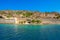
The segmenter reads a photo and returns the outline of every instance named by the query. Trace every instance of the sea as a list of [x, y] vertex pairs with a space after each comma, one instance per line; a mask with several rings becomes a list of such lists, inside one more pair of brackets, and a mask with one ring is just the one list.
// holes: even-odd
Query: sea
[[42, 25], [30, 25], [32, 24], [27, 25], [23, 25], [11, 24], [0, 24], [0, 40], [60, 40], [60, 24], [54, 24]]

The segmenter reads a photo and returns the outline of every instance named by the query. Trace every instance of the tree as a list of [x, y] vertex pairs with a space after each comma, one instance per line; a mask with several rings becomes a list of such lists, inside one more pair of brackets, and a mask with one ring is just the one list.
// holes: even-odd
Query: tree
[[36, 20], [37, 23], [41, 23], [41, 20]]
[[33, 20], [30, 22], [34, 23], [37, 21]]
[[39, 20], [34, 20], [33, 18], [32, 23], [38, 22], [36, 23], [41, 23], [43, 21]]
[[17, 11], [16, 14], [18, 14], [18, 15], [23, 13], [21, 12], [23, 11]]
[[22, 14], [24, 15], [22, 16], [29, 17], [33, 14], [31, 12], [27, 12]]

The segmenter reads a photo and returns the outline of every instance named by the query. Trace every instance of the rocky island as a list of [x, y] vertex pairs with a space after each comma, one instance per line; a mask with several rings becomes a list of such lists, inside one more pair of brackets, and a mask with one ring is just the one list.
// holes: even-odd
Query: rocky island
[[13, 24], [60, 24], [60, 13], [56, 12], [40, 12], [36, 11], [32, 12], [33, 11], [20, 10], [3, 10], [1, 11], [0, 9], [0, 23], [4, 23]]

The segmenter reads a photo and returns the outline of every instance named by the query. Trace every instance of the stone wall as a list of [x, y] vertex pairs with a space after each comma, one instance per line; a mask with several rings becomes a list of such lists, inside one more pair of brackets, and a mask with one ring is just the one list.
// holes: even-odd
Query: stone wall
[[42, 24], [60, 24], [60, 19], [40, 19], [42, 20]]
[[15, 23], [15, 19], [0, 19], [0, 23], [5, 23], [14, 24]]

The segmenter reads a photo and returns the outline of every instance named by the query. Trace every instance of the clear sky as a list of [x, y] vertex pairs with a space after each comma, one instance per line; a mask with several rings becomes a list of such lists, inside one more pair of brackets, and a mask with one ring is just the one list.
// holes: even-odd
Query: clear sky
[[0, 10], [26, 10], [39, 11], [43, 12], [47, 11], [51, 12], [49, 11], [55, 11], [60, 12], [60, 0], [0, 0]]

